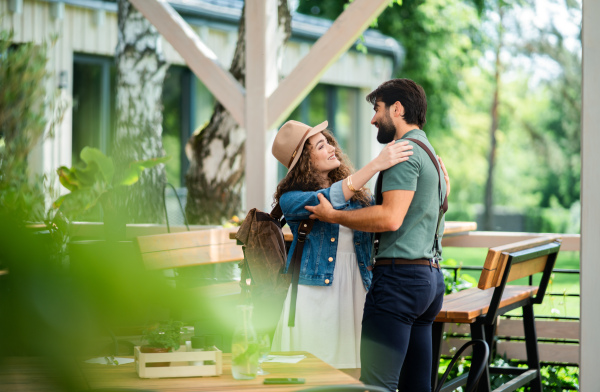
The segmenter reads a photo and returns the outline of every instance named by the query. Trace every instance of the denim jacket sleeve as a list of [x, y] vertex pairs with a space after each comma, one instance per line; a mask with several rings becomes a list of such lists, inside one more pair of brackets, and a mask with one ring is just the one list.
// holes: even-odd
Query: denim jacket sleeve
[[318, 194], [323, 194], [332, 205], [334, 209], [344, 209], [349, 205], [349, 201], [346, 201], [343, 194], [342, 181], [338, 181], [328, 188], [310, 192], [296, 191], [287, 192], [282, 195], [280, 199], [280, 204], [283, 212], [286, 219], [291, 221], [308, 219], [311, 213], [303, 207], [307, 206], [315, 206], [319, 204]]

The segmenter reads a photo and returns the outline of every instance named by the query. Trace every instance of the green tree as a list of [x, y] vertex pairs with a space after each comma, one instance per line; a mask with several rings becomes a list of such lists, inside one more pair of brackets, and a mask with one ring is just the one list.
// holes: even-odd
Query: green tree
[[[479, 42], [483, 39], [478, 15], [483, 6], [483, 1], [441, 0], [403, 0], [390, 2], [390, 6], [377, 18], [374, 27], [382, 33], [398, 40], [405, 50], [405, 58], [401, 68], [396, 71], [394, 77], [408, 78], [417, 81], [425, 90], [428, 97], [428, 109], [426, 129], [428, 133], [435, 134], [451, 132], [452, 126], [449, 115], [451, 97], [460, 96], [461, 70], [466, 67], [474, 65], [476, 60], [480, 57]], [[334, 19], [343, 11], [349, 0], [332, 0], [325, 2], [317, 0], [300, 0], [297, 11], [301, 13]]]
[[[186, 184], [188, 191], [186, 213], [189, 222], [197, 224], [221, 224], [234, 215], [240, 213], [241, 208], [245, 161], [245, 148], [246, 134], [233, 117], [221, 104], [217, 103], [208, 124], [195, 131], [188, 141], [186, 151], [190, 160], [190, 166], [186, 175]], [[245, 8], [244, 6], [238, 28], [238, 39], [229, 72], [243, 85], [245, 84], [246, 52], [245, 39]], [[278, 0], [278, 31], [276, 45], [279, 57], [284, 53], [281, 49], [291, 34], [291, 17], [287, 0]]]

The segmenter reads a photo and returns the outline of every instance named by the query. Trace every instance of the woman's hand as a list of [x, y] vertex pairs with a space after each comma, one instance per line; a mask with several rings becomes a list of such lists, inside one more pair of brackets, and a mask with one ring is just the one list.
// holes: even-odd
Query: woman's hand
[[446, 183], [447, 189], [446, 193], [446, 197], [448, 197], [450, 193], [450, 189], [451, 189], [449, 176], [444, 164], [442, 160], [438, 155], [437, 157], [438, 159], [442, 170], [444, 175], [444, 179]]
[[408, 141], [404, 141], [396, 143], [394, 140], [386, 145], [377, 157], [373, 160], [374, 168], [378, 171], [385, 170], [401, 162], [408, 160], [409, 156], [413, 154], [412, 150], [413, 146], [410, 145]]

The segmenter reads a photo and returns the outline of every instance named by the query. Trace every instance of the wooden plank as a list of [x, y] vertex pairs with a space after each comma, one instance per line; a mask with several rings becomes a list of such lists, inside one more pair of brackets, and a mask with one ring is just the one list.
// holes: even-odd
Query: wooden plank
[[502, 279], [504, 275], [509, 255], [507, 252], [502, 252], [497, 259], [496, 269], [491, 284], [492, 287], [499, 287], [502, 283]]
[[[483, 290], [493, 287], [497, 287], [501, 282], [508, 258], [508, 253], [510, 253], [531, 248], [549, 243], [560, 239], [560, 235], [549, 235], [547, 236], [537, 237], [526, 240], [504, 245], [489, 249], [484, 266], [484, 270], [487, 270], [484, 275], [483, 271], [477, 287]], [[493, 278], [489, 278], [493, 271]]]
[[373, 19], [379, 15], [388, 4], [388, 0], [354, 0], [334, 22], [329, 29], [312, 47], [309, 52], [268, 98], [268, 129], [282, 122], [312, 89], [317, 84], [320, 77], [356, 40], [362, 32], [366, 29]]
[[[491, 248], [529, 239], [552, 235], [552, 233], [539, 233], [507, 232], [476, 231], [472, 231], [453, 236], [444, 236], [442, 240], [442, 246], [447, 247]], [[580, 251], [580, 234], [559, 234], [562, 240], [561, 251]]]
[[161, 269], [178, 268], [199, 265], [218, 263], [239, 261], [243, 259], [243, 253], [241, 248], [235, 244], [218, 244], [207, 246], [187, 249], [169, 250], [161, 252], [155, 252], [142, 254], [142, 258], [145, 266], [148, 270]]
[[[476, 317], [486, 314], [490, 304], [494, 289], [493, 288], [485, 290], [471, 289], [464, 291], [469, 291], [470, 295], [461, 297], [459, 300], [447, 302], [445, 301], [440, 312], [434, 321], [439, 322], [457, 322], [472, 323]], [[504, 307], [536, 294], [538, 289], [536, 286], [507, 286], [503, 294], [500, 304], [500, 308]]]
[[245, 127], [245, 89], [231, 74], [220, 65], [215, 54], [202, 42], [195, 32], [169, 4], [166, 0], [131, 0], [132, 4], [152, 23], [163, 36], [184, 59], [190, 68], [216, 98], [232, 115], [241, 127]]
[[[104, 227], [102, 222], [73, 222], [70, 226], [69, 231], [70, 237], [105, 238]], [[164, 224], [127, 224], [126, 231], [126, 239], [131, 240], [137, 237], [161, 234], [168, 234], [167, 226]], [[189, 231], [197, 231], [222, 228], [221, 226], [209, 225], [189, 225]], [[184, 226], [170, 226], [171, 233], [182, 232], [188, 231], [188, 229]], [[231, 231], [236, 229], [227, 229]]]
[[[579, 362], [580, 345], [575, 344], [538, 343], [538, 349], [541, 362], [557, 362], [578, 364]], [[506, 355], [507, 358], [514, 359], [526, 360], [526, 353], [525, 342], [498, 341], [497, 346], [497, 353], [502, 356]]]
[[538, 257], [524, 262], [511, 265], [511, 270], [508, 276], [508, 282], [516, 280], [521, 278], [530, 276], [536, 273], [543, 272], [545, 268], [546, 264], [548, 260], [548, 255]]
[[[580, 340], [580, 323], [577, 321], [558, 321], [536, 320], [536, 331], [538, 339], [540, 338], [555, 339], [565, 339]], [[500, 319], [497, 326], [496, 334], [499, 336], [524, 337], [523, 321], [515, 319]]]
[[221, 244], [232, 245], [236, 245], [229, 237], [230, 229], [213, 229], [165, 234], [141, 236], [136, 238], [141, 254], [181, 249], [186, 249]]
[[497, 274], [498, 263], [501, 253], [490, 249], [487, 253], [483, 268], [478, 284], [478, 289], [485, 290], [495, 286], [495, 278]]
[[[578, 321], [540, 320], [535, 320], [536, 330], [538, 339], [560, 339], [579, 340], [580, 334], [580, 324]], [[523, 338], [524, 334], [523, 321], [520, 319], [513, 319], [499, 318], [496, 331], [496, 336], [503, 336]], [[451, 334], [459, 334], [470, 335], [470, 326], [466, 324], [445, 323], [444, 328], [444, 332]]]
[[477, 228], [477, 222], [459, 221], [446, 221], [444, 227], [444, 236], [448, 235], [452, 235], [460, 233], [463, 233], [471, 231], [475, 231]]
[[[545, 362], [553, 362], [579, 364], [579, 357], [580, 345], [574, 344], [538, 343], [538, 349], [540, 357], [540, 361]], [[507, 359], [526, 360], [526, 351], [524, 342], [506, 341], [501, 340], [497, 342], [497, 351], [498, 355], [502, 356], [506, 355]], [[471, 338], [449, 338], [442, 341], [441, 354], [444, 356], [453, 356], [457, 349], [466, 343]], [[467, 351], [471, 356], [471, 350], [469, 349]]]

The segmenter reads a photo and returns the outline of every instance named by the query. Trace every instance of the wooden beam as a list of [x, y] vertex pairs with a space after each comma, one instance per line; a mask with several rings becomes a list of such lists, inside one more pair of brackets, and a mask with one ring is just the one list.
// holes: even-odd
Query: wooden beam
[[314, 87], [323, 73], [345, 52], [349, 49], [359, 36], [369, 25], [373, 19], [379, 15], [388, 4], [390, 0], [355, 0], [336, 20], [329, 29], [314, 45], [309, 52], [268, 98], [268, 128], [274, 127], [283, 121]]
[[265, 210], [268, 206], [265, 174], [267, 170], [267, 157], [270, 153], [270, 148], [267, 144], [266, 136], [269, 129], [267, 121], [267, 92], [274, 89], [277, 83], [278, 75], [275, 50], [277, 46], [276, 42], [278, 9], [276, 0], [247, 0], [245, 4], [245, 19], [246, 27], [245, 31], [246, 49], [246, 84], [247, 90], [245, 111], [247, 139], [245, 144], [246, 154], [246, 178], [251, 180], [246, 182], [246, 210], [255, 207]]
[[600, 190], [600, 177], [598, 173], [600, 158], [596, 151], [600, 143], [600, 112], [597, 108], [600, 104], [600, 29], [597, 23], [600, 18], [600, 2], [596, 0], [584, 0], [582, 6], [582, 48], [583, 52], [582, 67], [582, 132], [581, 155], [582, 159], [581, 198], [581, 333], [580, 386], [583, 391], [597, 390], [600, 383], [600, 373], [596, 368], [600, 346], [600, 340], [597, 331], [600, 320], [600, 312], [598, 312], [598, 298], [600, 291], [597, 278], [600, 274], [600, 265], [597, 261], [598, 255], [597, 249], [600, 236], [600, 206], [597, 201]]
[[176, 11], [170, 6], [166, 0], [130, 0], [133, 5], [147, 18], [182, 57], [190, 68], [216, 98], [233, 116], [240, 126], [245, 127], [244, 104], [245, 90], [229, 72], [220, 65], [215, 54], [202, 42], [198, 36]]
[[562, 239], [561, 252], [568, 251], [580, 251], [580, 234], [542, 233], [510, 232], [497, 232], [473, 231], [454, 236], [448, 236], [444, 235], [442, 242], [443, 247], [463, 247], [486, 248], [491, 248], [526, 240], [537, 238], [544, 236], [558, 236]]

